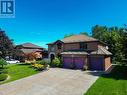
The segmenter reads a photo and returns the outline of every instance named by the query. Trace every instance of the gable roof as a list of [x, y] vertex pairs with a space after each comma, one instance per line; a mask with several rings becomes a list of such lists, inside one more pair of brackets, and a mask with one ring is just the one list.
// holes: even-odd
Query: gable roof
[[28, 48], [38, 48], [42, 49], [43, 48], [39, 46], [31, 43], [25, 43], [17, 46], [22, 46]]
[[[97, 39], [91, 37], [81, 34], [77, 35], [73, 35], [69, 37], [67, 37], [65, 38], [60, 40], [61, 42], [66, 43], [80, 42], [85, 42], [98, 41]], [[50, 43], [47, 44], [53, 44], [57, 41]]]

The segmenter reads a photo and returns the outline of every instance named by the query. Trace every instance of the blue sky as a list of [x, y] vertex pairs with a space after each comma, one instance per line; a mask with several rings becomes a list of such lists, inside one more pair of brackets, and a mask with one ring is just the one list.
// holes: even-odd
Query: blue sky
[[44, 47], [48, 47], [45, 44], [49, 42], [55, 41], [55, 40], [63, 38], [65, 34], [69, 34], [72, 33], [77, 34], [84, 31], [90, 33], [91, 31], [92, 26], [96, 25], [117, 26], [121, 26], [126, 23], [127, 23], [127, 0], [15, 0], [16, 2], [16, 11], [15, 18], [0, 18], [0, 27], [4, 30], [5, 30], [8, 36], [12, 39], [14, 39], [14, 43], [16, 44], [20, 44], [26, 42], [31, 42]]

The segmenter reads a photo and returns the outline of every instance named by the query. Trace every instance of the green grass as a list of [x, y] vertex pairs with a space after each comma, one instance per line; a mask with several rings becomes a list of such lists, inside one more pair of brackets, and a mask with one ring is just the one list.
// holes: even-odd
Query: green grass
[[0, 84], [6, 83], [9, 82], [20, 79], [25, 77], [30, 76], [34, 74], [36, 74], [40, 71], [36, 71], [35, 69], [31, 68], [31, 66], [30, 65], [22, 64], [15, 64], [11, 65], [8, 65], [6, 68], [8, 72], [8, 74], [10, 77], [11, 78], [6, 81], [0, 82]]
[[127, 66], [116, 66], [112, 71], [111, 73], [106, 75], [102, 75], [90, 88], [85, 95], [127, 95]]

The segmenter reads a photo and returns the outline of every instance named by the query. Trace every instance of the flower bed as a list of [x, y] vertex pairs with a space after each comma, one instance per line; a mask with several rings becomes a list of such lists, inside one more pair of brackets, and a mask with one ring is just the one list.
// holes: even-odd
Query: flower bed
[[42, 60], [40, 61], [33, 62], [32, 61], [31, 66], [39, 71], [46, 70], [49, 66], [50, 62], [48, 61]]
[[35, 63], [31, 65], [33, 66], [32, 67], [40, 71], [44, 70], [45, 68], [45, 66], [40, 64]]

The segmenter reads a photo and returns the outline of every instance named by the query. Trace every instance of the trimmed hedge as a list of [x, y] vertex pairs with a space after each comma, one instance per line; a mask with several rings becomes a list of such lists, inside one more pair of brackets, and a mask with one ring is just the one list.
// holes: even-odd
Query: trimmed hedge
[[6, 80], [8, 76], [5, 74], [0, 74], [0, 81], [2, 81]]

